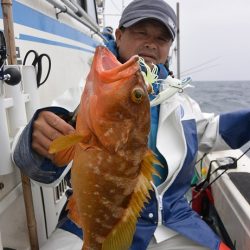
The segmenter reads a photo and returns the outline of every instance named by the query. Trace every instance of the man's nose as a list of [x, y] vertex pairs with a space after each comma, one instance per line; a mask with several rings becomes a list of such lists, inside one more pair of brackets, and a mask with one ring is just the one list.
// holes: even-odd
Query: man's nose
[[155, 39], [150, 38], [152, 39], [147, 39], [147, 40], [144, 45], [146, 48], [152, 49], [156, 49], [157, 46], [156, 45]]

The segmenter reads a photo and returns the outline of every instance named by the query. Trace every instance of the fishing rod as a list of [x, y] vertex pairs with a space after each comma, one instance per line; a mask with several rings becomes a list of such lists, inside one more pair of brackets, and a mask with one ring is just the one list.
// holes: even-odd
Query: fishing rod
[[192, 70], [195, 70], [200, 67], [206, 65], [219, 59], [220, 58], [222, 57], [215, 57], [215, 58], [208, 60], [202, 63], [187, 69], [181, 72], [182, 74], [185, 73], [189, 72], [190, 70], [192, 73]]
[[192, 71], [188, 73], [182, 75], [182, 77], [184, 77], [188, 75], [192, 75], [190, 74], [194, 75], [192, 74], [197, 73], [208, 69], [211, 68], [219, 66], [221, 64], [213, 64], [215, 65], [206, 66], [208, 67], [201, 68], [198, 70]]
[[[216, 181], [227, 171], [230, 169], [234, 169], [237, 168], [237, 163], [250, 149], [250, 147], [242, 153], [238, 158], [231, 157], [227, 157], [223, 159], [228, 159], [229, 163], [228, 163], [221, 165], [218, 167], [211, 173], [212, 165], [212, 163], [217, 162], [218, 164], [218, 159], [214, 160], [211, 161], [209, 167], [207, 177], [193, 188], [197, 192], [199, 192], [189, 201], [189, 205], [190, 204], [196, 199], [208, 188]], [[211, 183], [210, 181], [210, 176], [219, 170], [223, 170]]]

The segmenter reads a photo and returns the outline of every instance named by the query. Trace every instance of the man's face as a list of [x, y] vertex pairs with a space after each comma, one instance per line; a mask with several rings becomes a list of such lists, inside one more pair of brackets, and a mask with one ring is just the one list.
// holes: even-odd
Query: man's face
[[165, 26], [159, 22], [154, 20], [147, 19], [136, 24], [130, 27], [123, 30], [117, 29], [115, 33], [116, 37], [116, 41], [119, 53], [119, 58], [122, 63], [128, 60], [131, 56], [136, 55], [143, 57], [145, 61], [149, 66], [153, 63], [154, 64], [165, 63], [168, 57], [169, 51], [172, 44], [171, 36], [169, 32]]

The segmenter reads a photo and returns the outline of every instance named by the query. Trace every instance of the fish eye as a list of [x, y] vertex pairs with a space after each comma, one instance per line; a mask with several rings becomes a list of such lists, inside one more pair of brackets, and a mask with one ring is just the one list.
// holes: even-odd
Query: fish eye
[[144, 91], [142, 90], [144, 89], [138, 88], [134, 88], [131, 93], [131, 100], [136, 103], [141, 103], [145, 95]]

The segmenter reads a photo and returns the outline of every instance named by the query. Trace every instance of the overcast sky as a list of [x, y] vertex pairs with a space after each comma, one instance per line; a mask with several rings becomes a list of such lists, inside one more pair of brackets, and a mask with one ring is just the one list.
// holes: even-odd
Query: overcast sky
[[[180, 52], [181, 56], [181, 70], [182, 76], [191, 75], [194, 80], [250, 80], [250, 0], [179, 0], [180, 6], [180, 38], [181, 48]], [[105, 25], [109, 25], [115, 28], [117, 27], [123, 3], [125, 7], [132, 0], [106, 0], [105, 19]], [[176, 0], [167, 0], [168, 3], [176, 10]], [[175, 72], [176, 64], [174, 59], [171, 65]]]

